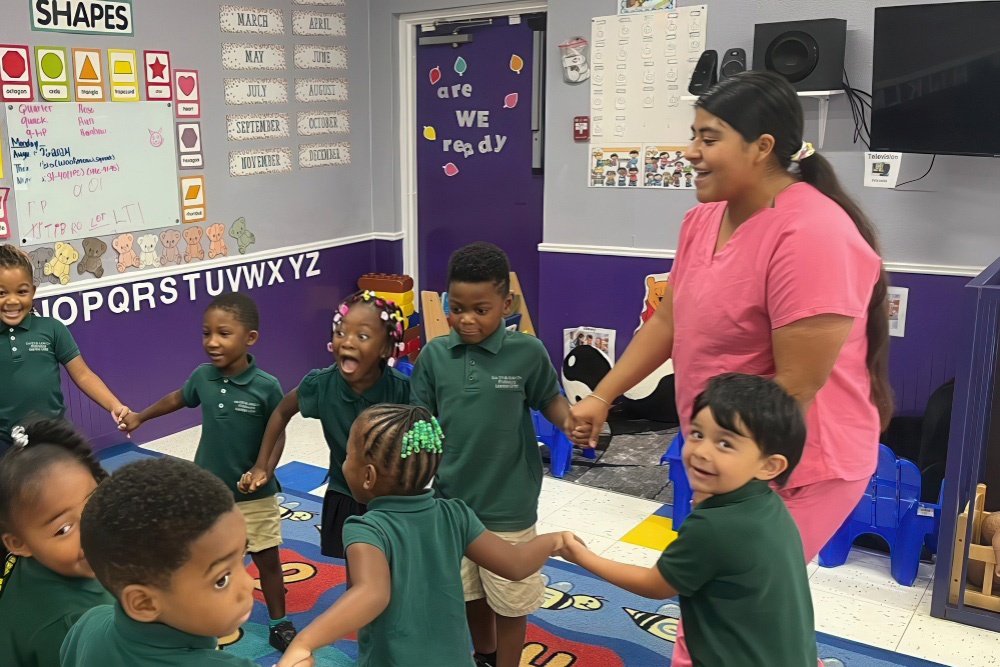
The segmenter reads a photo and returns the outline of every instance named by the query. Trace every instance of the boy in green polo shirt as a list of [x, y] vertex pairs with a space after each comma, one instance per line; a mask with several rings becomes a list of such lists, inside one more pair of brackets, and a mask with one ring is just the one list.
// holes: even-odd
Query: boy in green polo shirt
[[566, 558], [623, 589], [657, 600], [679, 595], [687, 645], [694, 667], [740, 666], [745, 667], [816, 667], [817, 655], [811, 598], [800, 535], [785, 505], [768, 483], [783, 485], [801, 457], [807, 432], [799, 405], [773, 381], [756, 376], [731, 373], [714, 377], [696, 401], [681, 456], [697, 503], [656, 565], [648, 568], [618, 563], [598, 557], [575, 539], [567, 537]]
[[126, 414], [121, 429], [130, 432], [146, 421], [186, 407], [202, 407], [202, 431], [194, 463], [213, 473], [230, 488], [246, 520], [249, 553], [260, 574], [261, 588], [271, 621], [269, 644], [282, 652], [294, 637], [295, 629], [285, 615], [285, 589], [278, 547], [281, 543], [280, 512], [276, 498], [279, 487], [274, 477], [252, 492], [244, 493], [238, 487], [241, 477], [255, 462], [268, 419], [283, 396], [278, 380], [258, 368], [247, 349], [258, 340], [259, 317], [256, 305], [250, 297], [235, 292], [216, 297], [206, 308], [203, 318], [203, 347], [211, 362], [196, 368], [182, 388], [169, 394], [140, 413]]
[[218, 666], [255, 667], [252, 661], [217, 649], [217, 638], [235, 632], [249, 618], [253, 603], [254, 582], [243, 565], [247, 536], [243, 515], [234, 504], [232, 491], [212, 474], [191, 463], [169, 457], [145, 459], [125, 465], [94, 491], [84, 510], [80, 527], [82, 547], [100, 583], [115, 596], [117, 603], [98, 606], [83, 615], [67, 635], [60, 652], [62, 667]]
[[[440, 464], [434, 486], [441, 497], [462, 499], [475, 513], [487, 529], [514, 545], [534, 539], [542, 475], [542, 466], [529, 409], [540, 410], [551, 423], [564, 425], [569, 407], [559, 388], [557, 377], [543, 344], [533, 336], [506, 330], [503, 319], [511, 308], [510, 267], [504, 251], [490, 243], [475, 243], [455, 251], [449, 262], [449, 322], [452, 332], [428, 342], [418, 358], [411, 379], [412, 400], [437, 416], [450, 445]], [[538, 571], [522, 581], [508, 581], [465, 558], [462, 569], [468, 621], [479, 661], [499, 667], [518, 667], [526, 634], [526, 616], [539, 608], [544, 600], [544, 585]]]

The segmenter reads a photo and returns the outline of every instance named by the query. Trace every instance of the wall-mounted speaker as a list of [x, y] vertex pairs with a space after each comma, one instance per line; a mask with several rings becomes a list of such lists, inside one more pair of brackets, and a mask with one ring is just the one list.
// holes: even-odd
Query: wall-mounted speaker
[[702, 53], [694, 69], [688, 90], [691, 95], [702, 95], [718, 82], [718, 53], [714, 50], [707, 50]]
[[785, 77], [798, 91], [831, 90], [842, 88], [846, 39], [846, 19], [820, 19], [816, 20], [757, 24], [755, 28], [753, 69], [775, 72]]
[[746, 53], [744, 49], [740, 48], [734, 48], [726, 51], [723, 57], [720, 69], [720, 79], [724, 79], [730, 76], [746, 71]]

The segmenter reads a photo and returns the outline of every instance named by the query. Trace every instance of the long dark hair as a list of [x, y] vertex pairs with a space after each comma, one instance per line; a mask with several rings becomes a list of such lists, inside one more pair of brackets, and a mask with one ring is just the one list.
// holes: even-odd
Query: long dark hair
[[[782, 77], [774, 73], [751, 71], [726, 78], [698, 99], [696, 106], [721, 119], [735, 129], [749, 143], [767, 133], [774, 138], [773, 156], [780, 168], [787, 170], [792, 166], [792, 158], [802, 147], [804, 122], [801, 104], [793, 87]], [[866, 361], [871, 380], [871, 399], [878, 409], [882, 427], [886, 427], [894, 409], [894, 399], [888, 379], [888, 318], [887, 277], [883, 265], [868, 306]], [[823, 156], [816, 153], [798, 162], [798, 175], [802, 181], [811, 185], [840, 206], [853, 220], [860, 234], [873, 250], [881, 256], [876, 230], [859, 206], [844, 190], [831, 165]]]

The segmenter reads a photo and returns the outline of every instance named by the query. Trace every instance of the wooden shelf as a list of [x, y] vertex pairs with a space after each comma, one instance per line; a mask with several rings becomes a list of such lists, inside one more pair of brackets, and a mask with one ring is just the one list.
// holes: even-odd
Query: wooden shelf
[[[822, 148], [824, 143], [828, 118], [829, 105], [830, 97], [844, 94], [844, 90], [823, 90], [819, 91], [802, 91], [798, 92], [798, 97], [810, 98], [814, 98], [818, 100], [819, 124], [818, 148]], [[691, 95], [685, 95], [680, 98], [685, 102], [693, 102], [697, 100], [699, 96]]]

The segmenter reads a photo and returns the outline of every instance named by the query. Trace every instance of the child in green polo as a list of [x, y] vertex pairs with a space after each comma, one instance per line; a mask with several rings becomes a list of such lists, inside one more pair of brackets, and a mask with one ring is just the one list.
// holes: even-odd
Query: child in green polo
[[797, 528], [782, 500], [768, 484], [783, 485], [801, 457], [807, 429], [799, 405], [774, 382], [757, 376], [730, 373], [713, 378], [696, 401], [681, 456], [697, 503], [656, 565], [648, 568], [618, 563], [598, 557], [573, 538], [567, 537], [566, 558], [618, 586], [648, 598], [663, 599], [679, 595], [686, 642], [694, 667], [740, 666], [751, 667], [816, 667], [817, 658], [812, 605], [802, 545]]
[[30, 414], [45, 417], [62, 417], [66, 410], [60, 386], [60, 366], [64, 366], [73, 383], [93, 401], [110, 412], [117, 424], [128, 410], [87, 365], [66, 326], [56, 319], [37, 315], [32, 312], [35, 287], [31, 262], [28, 256], [13, 245], [3, 243], [0, 247], [0, 331], [3, 337], [0, 346], [0, 455], [10, 446], [12, 428]]
[[366, 514], [349, 518], [343, 531], [353, 586], [295, 638], [277, 667], [300, 667], [311, 662], [312, 651], [357, 631], [359, 667], [473, 667], [463, 601], [460, 562], [463, 556], [505, 578], [520, 579], [539, 569], [549, 556], [559, 552], [566, 537], [561, 533], [543, 535], [515, 546], [486, 530], [463, 500], [435, 498], [428, 488], [444, 452], [450, 451], [436, 420], [423, 407], [383, 404], [364, 410], [351, 429], [343, 474], [354, 497], [369, 508]]
[[124, 465], [94, 492], [83, 514], [80, 530], [83, 549], [100, 582], [117, 600], [89, 610], [69, 632], [61, 649], [61, 667], [221, 666], [254, 667], [254, 662], [217, 649], [217, 637], [233, 634], [249, 618], [253, 604], [254, 581], [243, 565], [247, 536], [243, 515], [234, 504], [232, 491], [213, 474], [189, 462], [170, 457], [148, 458]]
[[249, 553], [260, 574], [261, 588], [270, 617], [269, 644], [282, 652], [294, 636], [296, 630], [285, 615], [285, 588], [278, 546], [282, 543], [280, 525], [281, 518], [276, 496], [279, 486], [274, 478], [250, 493], [243, 493], [238, 488], [241, 477], [257, 458], [262, 437], [269, 418], [283, 397], [278, 380], [258, 368], [247, 349], [258, 340], [259, 317], [256, 305], [250, 297], [236, 292], [216, 297], [206, 308], [203, 318], [203, 347], [211, 362], [196, 368], [182, 388], [169, 394], [140, 413], [127, 415], [121, 428], [130, 432], [146, 421], [186, 407], [202, 406], [202, 431], [194, 463], [213, 473], [232, 490], [238, 507], [246, 519]]
[[63, 419], [46, 419], [16, 427], [13, 432], [14, 444], [9, 452], [0, 459], [0, 574], [0, 664], [21, 667], [50, 667], [58, 664], [60, 645], [71, 627], [88, 609], [114, 601], [96, 579], [86, 559], [81, 558], [79, 527], [81, 513], [89, 496], [107, 474], [93, 458], [85, 440]]
[[409, 378], [387, 366], [387, 362], [401, 346], [404, 328], [402, 311], [392, 302], [378, 297], [370, 291], [357, 291], [339, 305], [333, 319], [332, 336], [328, 348], [337, 363], [327, 368], [310, 371], [296, 388], [286, 394], [269, 418], [255, 466], [242, 477], [239, 487], [242, 492], [254, 492], [273, 476], [283, 450], [281, 438], [291, 418], [299, 412], [305, 417], [319, 419], [330, 451], [328, 482], [321, 515], [321, 552], [328, 557], [344, 559], [345, 553], [342, 537], [343, 527], [348, 517], [363, 514], [366, 508], [355, 500], [347, 486], [342, 470], [349, 431], [357, 416], [367, 408], [380, 403], [410, 403]]
[[[448, 264], [449, 334], [429, 341], [416, 361], [411, 381], [413, 400], [438, 417], [450, 445], [441, 463], [434, 486], [441, 497], [463, 499], [489, 531], [514, 544], [534, 539], [542, 477], [542, 465], [529, 408], [541, 411], [551, 423], [564, 425], [569, 407], [543, 344], [533, 336], [507, 330], [503, 322], [511, 307], [509, 262], [503, 250], [490, 243], [475, 243], [455, 251]], [[492, 666], [518, 667], [525, 639], [527, 615], [539, 609], [544, 599], [544, 585], [538, 571], [523, 580], [512, 581], [496, 576], [467, 559], [463, 563], [464, 596], [468, 606], [469, 627], [479, 660]]]

